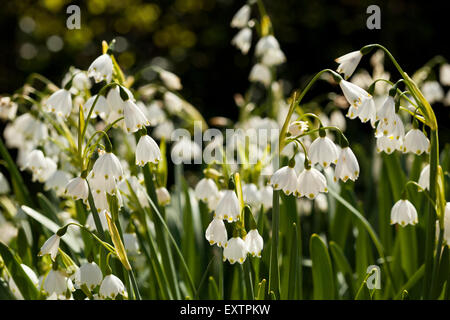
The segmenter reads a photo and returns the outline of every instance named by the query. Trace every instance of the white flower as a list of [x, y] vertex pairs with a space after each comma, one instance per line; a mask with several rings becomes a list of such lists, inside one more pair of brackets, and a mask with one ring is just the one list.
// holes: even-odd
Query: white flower
[[228, 261], [232, 264], [236, 263], [234, 262], [239, 262], [241, 265], [246, 259], [247, 253], [248, 253], [246, 244], [245, 244], [244, 240], [238, 237], [234, 237], [229, 240], [228, 241], [225, 245], [223, 253], [223, 261], [229, 260]]
[[231, 27], [236, 28], [243, 28], [247, 26], [250, 17], [251, 11], [250, 5], [246, 4], [240, 8], [235, 14], [232, 19], [231, 23]]
[[239, 49], [240, 49], [243, 55], [247, 54], [251, 46], [252, 34], [252, 32], [250, 28], [246, 27], [239, 31], [233, 38], [231, 42], [231, 44], [235, 46]]
[[92, 290], [102, 282], [103, 276], [102, 272], [98, 265], [94, 262], [86, 262], [80, 266], [79, 271], [77, 285], [81, 286], [84, 285], [90, 290]]
[[97, 95], [93, 95], [95, 96], [90, 97], [85, 103], [83, 107], [83, 111], [86, 118], [88, 114], [93, 105], [94, 102], [97, 98], [97, 102], [95, 104], [94, 109], [92, 113], [91, 118], [96, 118], [94, 117], [99, 116], [103, 119], [105, 119], [110, 110], [109, 109], [109, 105], [106, 99], [103, 95], [98, 96], [98, 100], [97, 97]]
[[362, 53], [358, 50], [359, 51], [354, 51], [346, 54], [334, 60], [339, 64], [337, 70], [338, 73], [343, 73], [346, 80], [353, 74], [360, 61], [362, 57]]
[[37, 174], [40, 171], [45, 168], [46, 164], [45, 161], [45, 157], [42, 151], [37, 149], [32, 151], [31, 151], [27, 157], [26, 160], [25, 168], [29, 168], [32, 172]]
[[404, 199], [400, 199], [402, 200], [397, 201], [392, 208], [391, 213], [391, 218], [390, 224], [399, 224], [403, 227], [409, 224], [414, 225], [418, 223], [418, 218], [416, 209], [410, 201]]
[[269, 35], [261, 38], [257, 43], [255, 49], [255, 54], [258, 58], [259, 57], [263, 56], [269, 49], [280, 49], [279, 43], [273, 35]]
[[293, 136], [297, 136], [302, 134], [308, 130], [308, 123], [304, 121], [295, 121], [291, 122], [288, 128], [288, 132]]
[[211, 179], [207, 178], [202, 178], [197, 184], [194, 191], [196, 197], [206, 203], [208, 203], [213, 200], [219, 195], [219, 191], [215, 182]]
[[183, 136], [179, 140], [175, 142], [172, 148], [171, 153], [172, 160], [174, 164], [182, 164], [180, 163], [190, 164], [193, 158], [195, 164], [200, 159], [202, 155], [202, 151], [199, 145], [193, 141], [190, 140], [190, 138]]
[[[108, 213], [106, 210], [104, 210], [98, 213], [102, 227], [103, 230], [108, 230], [108, 224], [106, 216]], [[92, 212], [90, 212], [86, 220], [85, 226], [89, 229], [92, 230], [96, 230], [96, 227], [94, 219]], [[98, 208], [96, 204], [97, 210]]]
[[210, 245], [216, 244], [220, 247], [223, 247], [226, 243], [228, 238], [227, 237], [227, 231], [225, 227], [225, 225], [222, 219], [216, 218], [214, 218], [208, 226], [205, 233], [205, 238], [209, 241]]
[[44, 104], [45, 111], [56, 113], [59, 117], [60, 116], [67, 118], [70, 114], [72, 109], [72, 101], [71, 94], [68, 90], [60, 89], [53, 93], [47, 100]]
[[314, 168], [305, 168], [298, 177], [297, 182], [297, 187], [295, 192], [296, 196], [301, 197], [303, 196], [313, 200], [320, 192], [328, 192], [326, 178], [321, 172]]
[[159, 75], [165, 86], [171, 90], [178, 90], [182, 89], [182, 85], [179, 77], [173, 73], [162, 69], [159, 71]]
[[146, 108], [145, 113], [146, 117], [147, 115], [147, 119], [151, 119], [152, 120], [150, 124], [151, 126], [155, 126], [160, 124], [163, 123], [166, 119], [166, 115], [162, 108], [162, 102], [160, 101], [154, 101]]
[[375, 137], [381, 137], [382, 135], [386, 136], [390, 136], [397, 140], [403, 140], [405, 133], [405, 131], [403, 123], [399, 115], [395, 114], [392, 120], [390, 120], [387, 122], [383, 120], [380, 120], [375, 131]]
[[151, 137], [147, 135], [140, 136], [140, 138], [138, 143], [136, 147], [136, 165], [143, 166], [148, 162], [156, 164], [161, 160], [161, 152], [159, 147], [155, 141]]
[[0, 194], [5, 194], [9, 193], [10, 189], [9, 183], [5, 176], [0, 171]]
[[124, 117], [125, 122], [127, 130], [127, 132], [132, 133], [137, 131], [143, 127], [151, 124], [147, 119], [142, 111], [132, 100], [128, 99], [123, 103]]
[[429, 189], [430, 175], [430, 166], [428, 163], [422, 170], [419, 177], [418, 183], [421, 187], [422, 189], [427, 190]]
[[86, 204], [88, 198], [89, 192], [89, 188], [86, 179], [80, 177], [76, 177], [76, 178], [71, 179], [66, 186], [66, 193], [71, 196], [72, 196], [74, 200], [82, 199]]
[[257, 187], [254, 183], [249, 183], [251, 184], [246, 184], [242, 187], [243, 195], [244, 202], [250, 205], [254, 208], [260, 209], [258, 208], [261, 204], [261, 199], [260, 192]]
[[337, 165], [336, 166], [335, 171], [334, 182], [340, 179], [345, 182], [349, 179], [354, 181], [358, 178], [359, 174], [359, 165], [357, 160], [352, 150], [348, 147], [341, 148], [341, 150]]
[[273, 187], [274, 190], [282, 190], [287, 195], [289, 195], [295, 191], [297, 187], [297, 175], [294, 169], [290, 166], [286, 166], [279, 169], [274, 173], [270, 179], [270, 183]]
[[57, 165], [54, 160], [48, 157], [44, 157], [44, 165], [41, 169], [36, 172], [34, 172], [32, 177], [32, 181], [36, 181], [36, 180], [42, 183], [48, 180], [57, 170]]
[[260, 82], [266, 86], [267, 87], [270, 85], [272, 77], [269, 69], [267, 66], [257, 63], [259, 64], [255, 64], [251, 70], [249, 77], [249, 81], [254, 82]]
[[164, 104], [169, 112], [173, 114], [178, 114], [176, 113], [182, 112], [181, 111], [183, 107], [183, 100], [175, 94], [169, 91], [168, 91], [164, 93]]
[[362, 123], [370, 122], [373, 128], [375, 126], [376, 116], [376, 108], [375, 104], [374, 99], [370, 98], [372, 99], [365, 99], [362, 104], [358, 109], [357, 115], [360, 119]]
[[101, 284], [99, 292], [101, 298], [105, 299], [108, 298], [114, 299], [118, 294], [121, 294], [122, 296], [126, 296], [125, 288], [123, 283], [122, 282], [119, 278], [112, 274], [108, 274], [110, 275], [105, 276]]
[[248, 232], [244, 239], [244, 240], [248, 253], [255, 257], [255, 256], [259, 258], [261, 257], [261, 252], [263, 248], [264, 243], [263, 239], [256, 228]]
[[390, 154], [396, 150], [401, 150], [402, 148], [402, 140], [399, 140], [395, 139], [391, 136], [382, 136], [378, 138], [377, 139], [377, 152], [380, 152], [379, 153], [384, 151], [385, 153]]
[[124, 244], [125, 248], [129, 253], [134, 254], [138, 254], [140, 253], [138, 240], [137, 237], [136, 233], [124, 233], [123, 236], [124, 240]]
[[282, 50], [278, 48], [269, 48], [264, 54], [262, 59], [262, 63], [267, 66], [271, 67], [272, 66], [280, 65], [286, 61], [286, 57]]
[[262, 204], [265, 209], [269, 209], [272, 208], [273, 200], [273, 188], [269, 185], [265, 185], [267, 186], [262, 187], [260, 191], [260, 195]]
[[344, 95], [344, 96], [351, 106], [353, 106], [357, 108], [362, 105], [362, 104], [365, 99], [369, 99], [373, 97], [363, 89], [356, 85], [352, 83], [345, 80], [341, 80], [339, 83], [340, 86]]
[[18, 107], [18, 104], [11, 100], [11, 98], [6, 96], [7, 97], [1, 97], [0, 100], [0, 119], [7, 120], [11, 120], [15, 118]]
[[38, 255], [41, 256], [48, 254], [50, 254], [51, 259], [54, 261], [58, 253], [59, 246], [60, 242], [60, 238], [57, 234], [53, 234], [49, 239], [48, 238], [41, 248]]
[[342, 112], [338, 110], [334, 110], [330, 115], [330, 125], [332, 125], [337, 127], [342, 130], [340, 131], [345, 131], [346, 127], [346, 122], [345, 118], [342, 113]]
[[157, 200], [158, 200], [159, 205], [164, 206], [165, 206], [170, 203], [171, 199], [170, 193], [168, 191], [165, 187], [160, 187], [156, 189]]
[[391, 122], [395, 120], [395, 101], [393, 97], [392, 96], [388, 96], [384, 102], [384, 103], [380, 105], [380, 106], [378, 110], [377, 109], [376, 120], [382, 120], [386, 122]]
[[429, 153], [430, 149], [430, 142], [429, 140], [421, 130], [412, 128], [406, 135], [404, 139], [404, 144], [403, 151], [406, 152], [410, 152], [414, 153], [418, 155], [422, 154], [424, 152]]
[[44, 190], [48, 190], [53, 189], [55, 192], [57, 196], [61, 196], [65, 194], [65, 189], [69, 181], [69, 175], [66, 171], [56, 170], [45, 183], [44, 188]]
[[423, 85], [421, 89], [423, 94], [427, 101], [431, 104], [435, 102], [440, 101], [444, 98], [444, 92], [442, 88], [439, 83], [440, 82], [434, 81], [426, 81]]
[[50, 295], [54, 294], [58, 296], [60, 295], [64, 295], [68, 289], [73, 291], [73, 286], [72, 281], [68, 278], [60, 271], [51, 269], [44, 280], [43, 289]]
[[440, 80], [441, 84], [446, 86], [450, 86], [450, 64], [442, 64], [440, 68]]
[[94, 77], [95, 81], [97, 83], [103, 80], [107, 82], [111, 81], [113, 69], [113, 65], [111, 57], [107, 54], [102, 54], [102, 55], [96, 58], [89, 67], [88, 70], [88, 76], [90, 77]]
[[325, 136], [323, 137], [319, 137], [312, 142], [309, 148], [308, 152], [311, 163], [313, 165], [317, 163], [321, 164], [324, 168], [328, 167], [332, 163], [336, 164], [338, 160], [339, 154], [338, 149], [332, 140]]
[[217, 205], [215, 210], [214, 217], [227, 220], [229, 222], [237, 221], [240, 214], [239, 203], [238, 199], [234, 190], [225, 190], [222, 197]]
[[123, 175], [123, 171], [122, 166], [119, 160], [112, 152], [106, 152], [98, 158], [94, 164], [92, 169], [91, 176], [95, 181], [97, 183], [100, 190], [110, 193], [113, 193], [116, 185], [116, 182], [122, 180]]
[[175, 129], [173, 123], [169, 120], [168, 120], [161, 123], [156, 126], [153, 132], [154, 137], [161, 140], [163, 138], [167, 139], [171, 137], [171, 135]]

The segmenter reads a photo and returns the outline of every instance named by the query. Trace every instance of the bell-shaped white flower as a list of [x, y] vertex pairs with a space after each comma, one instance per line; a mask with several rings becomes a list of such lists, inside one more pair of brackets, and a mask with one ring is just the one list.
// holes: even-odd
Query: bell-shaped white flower
[[259, 82], [263, 84], [267, 87], [270, 85], [272, 78], [271, 72], [267, 66], [258, 63], [254, 65], [250, 72], [249, 79], [249, 81], [254, 82]]
[[50, 254], [51, 259], [54, 261], [58, 253], [59, 246], [60, 242], [60, 238], [57, 234], [53, 234], [49, 239], [48, 238], [41, 248], [38, 254], [40, 256], [47, 255], [45, 254]]
[[182, 89], [182, 85], [179, 77], [173, 73], [166, 70], [161, 69], [159, 72], [159, 75], [164, 84], [168, 89], [173, 90], [178, 90]]
[[71, 94], [68, 90], [64, 89], [60, 89], [53, 93], [47, 100], [44, 104], [45, 110], [49, 112], [55, 113], [59, 116], [66, 118], [70, 115], [72, 108], [72, 99]]
[[313, 199], [321, 192], [328, 192], [326, 178], [321, 172], [314, 168], [305, 168], [298, 177], [297, 182], [298, 180], [295, 195], [298, 197], [303, 197], [301, 196], [308, 197], [309, 199]]
[[153, 136], [157, 139], [161, 140], [162, 138], [168, 139], [170, 138], [172, 134], [175, 129], [172, 121], [168, 120], [165, 121], [161, 123], [156, 126], [153, 132]]
[[262, 58], [261, 62], [265, 65], [269, 67], [276, 66], [286, 62], [286, 57], [282, 50], [278, 48], [279, 49], [273, 48], [269, 48], [265, 53]]
[[261, 257], [261, 252], [263, 248], [264, 243], [263, 239], [256, 228], [248, 232], [244, 240], [248, 253], [255, 257], [255, 256], [259, 258]]
[[199, 145], [188, 137], [183, 136], [179, 140], [175, 142], [172, 148], [171, 153], [172, 160], [174, 164], [179, 164], [183, 163], [186, 164], [190, 164], [193, 158], [195, 164], [200, 160], [202, 155], [202, 151]]
[[151, 137], [147, 135], [140, 136], [140, 138], [138, 143], [136, 147], [136, 165], [143, 166], [148, 162], [156, 164], [161, 160], [161, 153], [160, 149], [158, 145]]
[[52, 159], [48, 157], [44, 157], [44, 165], [42, 169], [37, 172], [34, 172], [32, 177], [32, 181], [38, 181], [42, 183], [46, 182], [57, 170], [57, 166], [56, 162]]
[[400, 199], [402, 200], [397, 201], [392, 208], [391, 212], [390, 223], [393, 224], [398, 224], [404, 227], [409, 224], [414, 225], [418, 223], [418, 217], [417, 212], [415, 208], [411, 202], [405, 199]]
[[83, 111], [86, 118], [96, 99], [97, 99], [97, 101], [92, 112], [91, 117], [92, 118], [99, 116], [103, 119], [105, 119], [110, 110], [109, 109], [109, 105], [106, 99], [103, 95], [98, 96], [98, 99], [96, 94], [95, 96], [90, 97], [85, 103], [83, 107]]
[[441, 101], [444, 97], [444, 91], [438, 81], [427, 81], [425, 82], [424, 82], [421, 88], [421, 90], [424, 96], [429, 103], [432, 104], [436, 102]]
[[15, 118], [18, 107], [18, 104], [13, 101], [12, 101], [10, 97], [1, 97], [0, 100], [0, 119], [5, 120], [11, 120]]
[[362, 105], [363, 101], [366, 99], [370, 99], [373, 97], [363, 89], [356, 85], [352, 83], [345, 80], [341, 80], [339, 83], [340, 86], [344, 95], [344, 96], [351, 106], [353, 106], [357, 108]]
[[106, 152], [100, 156], [95, 162], [91, 173], [91, 177], [97, 181], [99, 189], [108, 193], [113, 193], [116, 185], [116, 181], [121, 181], [123, 176], [123, 169], [121, 164], [119, 160], [112, 152]]
[[165, 187], [160, 187], [156, 189], [157, 200], [158, 200], [159, 205], [164, 206], [168, 205], [170, 203], [171, 199], [170, 193], [168, 191]]
[[34, 174], [37, 174], [44, 169], [45, 169], [46, 165], [45, 157], [42, 151], [37, 149], [30, 152], [26, 159], [26, 163], [24, 167], [31, 170]]
[[377, 152], [384, 152], [388, 154], [390, 154], [396, 150], [401, 150], [402, 148], [402, 140], [397, 140], [396, 138], [395, 140], [393, 136], [382, 136], [378, 138], [377, 137], [376, 146]]
[[353, 74], [360, 61], [362, 57], [362, 53], [358, 50], [359, 51], [354, 51], [346, 54], [334, 60], [339, 64], [337, 70], [338, 73], [343, 73], [346, 80]]
[[235, 14], [232, 19], [231, 23], [231, 27], [236, 28], [243, 28], [247, 26], [250, 17], [251, 11], [251, 7], [247, 4], [246, 4], [240, 8]]
[[387, 123], [395, 120], [395, 113], [396, 115], [395, 108], [395, 101], [393, 97], [389, 95], [381, 106], [377, 111], [376, 118], [376, 120], [381, 120], [387, 122]]
[[266, 185], [260, 189], [260, 194], [261, 202], [263, 206], [265, 209], [269, 209], [272, 208], [273, 200], [273, 189], [270, 185]]
[[205, 233], [205, 238], [209, 241], [210, 245], [212, 245], [216, 244], [220, 247], [223, 247], [226, 243], [228, 238], [227, 235], [227, 231], [224, 223], [222, 219], [216, 218], [214, 218], [208, 226]]
[[224, 219], [230, 222], [237, 221], [239, 217], [240, 213], [239, 205], [239, 201], [234, 190], [225, 190], [216, 208], [214, 213], [214, 217], [220, 219]]
[[71, 179], [66, 186], [66, 193], [71, 196], [75, 200], [81, 199], [86, 203], [88, 198], [89, 192], [89, 188], [86, 179], [80, 177], [76, 177], [76, 178]]
[[90, 290], [92, 290], [96, 287], [102, 282], [103, 276], [102, 272], [99, 266], [94, 262], [87, 262], [83, 264], [82, 264], [79, 269], [79, 273], [77, 279], [77, 285], [81, 286], [84, 285]]
[[297, 175], [294, 168], [289, 166], [286, 166], [279, 169], [274, 173], [270, 179], [270, 183], [273, 187], [274, 190], [282, 190], [287, 195], [289, 195], [295, 191], [297, 187]]
[[288, 132], [293, 136], [298, 136], [304, 133], [308, 130], [308, 123], [304, 121], [295, 121], [291, 122], [288, 128]]
[[170, 113], [175, 114], [181, 112], [184, 103], [182, 99], [177, 95], [169, 91], [165, 92], [163, 97], [164, 103], [165, 106]]
[[376, 116], [376, 108], [375, 104], [374, 99], [365, 99], [359, 108], [358, 107], [357, 117], [359, 117], [362, 123], [370, 122], [373, 128], [375, 126]]
[[332, 164], [336, 164], [338, 160], [339, 154], [338, 149], [332, 140], [325, 136], [319, 137], [312, 142], [309, 148], [308, 153], [310, 160], [312, 165], [318, 163], [325, 168]]
[[418, 155], [422, 154], [424, 152], [429, 153], [430, 149], [430, 142], [429, 140], [422, 131], [416, 128], [413, 128], [405, 135], [403, 147], [403, 151], [406, 152], [410, 152], [414, 153]]
[[255, 49], [255, 54], [258, 58], [259, 57], [263, 56], [268, 50], [273, 49], [280, 49], [280, 45], [276, 39], [273, 35], [269, 35], [261, 38], [257, 43]]
[[405, 135], [405, 131], [404, 126], [402, 120], [398, 114], [395, 114], [392, 119], [388, 121], [380, 120], [376, 128], [375, 133], [375, 137], [381, 137], [382, 135], [387, 136], [391, 136], [395, 139], [398, 140], [403, 140], [403, 139]]
[[346, 127], [346, 120], [341, 111], [339, 110], [335, 110], [331, 112], [330, 117], [330, 125], [332, 125], [337, 127], [342, 130], [340, 131], [345, 131]]
[[358, 162], [352, 150], [348, 146], [341, 149], [340, 155], [338, 161], [336, 165], [335, 172], [334, 181], [340, 179], [345, 182], [349, 179], [354, 181], [358, 178], [360, 169]]
[[244, 55], [247, 54], [251, 46], [252, 36], [252, 32], [250, 28], [246, 27], [239, 31], [233, 38], [231, 42], [231, 44], [237, 47]]
[[96, 58], [89, 67], [88, 70], [88, 75], [89, 77], [93, 77], [96, 83], [100, 82], [100, 81], [104, 80], [109, 83], [111, 81], [113, 69], [113, 65], [111, 57], [107, 54], [102, 54], [102, 55]]
[[45, 190], [50, 190], [50, 189], [54, 190], [57, 196], [63, 196], [65, 192], [65, 189], [69, 181], [69, 175], [66, 171], [58, 170], [52, 174], [49, 179], [45, 182], [44, 189]]
[[139, 254], [140, 252], [138, 239], [136, 233], [124, 233], [123, 235], [124, 241], [124, 245], [126, 250], [131, 254]]
[[[419, 177], [418, 183], [421, 187], [422, 189], [427, 190], [429, 189], [430, 175], [430, 166], [428, 163], [422, 170]], [[421, 191], [420, 189], [419, 191]]]
[[197, 198], [197, 199], [201, 200], [206, 203], [208, 203], [219, 195], [219, 191], [216, 184], [213, 179], [207, 178], [202, 178], [197, 184], [194, 191]]
[[115, 297], [119, 294], [123, 295], [121, 296], [126, 296], [125, 286], [119, 278], [112, 274], [108, 274], [110, 275], [105, 276], [101, 284], [99, 292], [100, 297], [104, 299], [110, 298], [111, 299], [115, 299]]
[[127, 130], [127, 132], [132, 133], [137, 131], [143, 127], [151, 124], [147, 119], [144, 114], [138, 106], [132, 100], [128, 99], [123, 103], [124, 117], [125, 122]]
[[246, 260], [247, 254], [248, 253], [246, 244], [245, 244], [244, 240], [239, 237], [234, 237], [230, 239], [229, 239], [225, 245], [223, 252], [223, 261], [224, 261], [228, 260], [232, 265], [233, 263], [237, 262], [241, 264]]
[[[106, 210], [104, 210], [98, 213], [102, 227], [103, 230], [108, 230], [108, 224], [106, 216], [108, 213]], [[96, 227], [95, 222], [93, 217], [92, 212], [90, 212], [86, 220], [85, 226], [90, 230], [96, 230]], [[98, 209], [99, 209], [97, 205], [96, 203], [97, 210]]]
[[64, 295], [69, 288], [70, 291], [74, 291], [73, 285], [71, 280], [64, 275], [61, 271], [51, 269], [47, 275], [44, 281], [43, 287], [44, 291], [48, 293], [49, 295], [56, 294], [57, 296]]
[[261, 204], [261, 196], [257, 186], [253, 183], [249, 183], [251, 184], [246, 184], [242, 187], [243, 195], [244, 202], [250, 205], [254, 208], [258, 208]]

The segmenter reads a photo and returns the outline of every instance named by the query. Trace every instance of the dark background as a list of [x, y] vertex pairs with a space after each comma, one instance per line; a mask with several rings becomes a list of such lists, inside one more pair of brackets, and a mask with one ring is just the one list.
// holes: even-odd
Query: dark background
[[[245, 57], [229, 43], [237, 31], [229, 26], [232, 17], [245, 1], [229, 0], [159, 0], [148, 2], [137, 0], [104, 1], [25, 0], [20, 1], [2, 1], [0, 12], [0, 29], [2, 33], [0, 53], [0, 93], [10, 93], [20, 87], [30, 72], [40, 72], [58, 84], [70, 65], [86, 69], [94, 58], [99, 55], [101, 39], [109, 41], [117, 36], [126, 38], [128, 45], [124, 51], [115, 54], [126, 72], [132, 73], [160, 57], [168, 58], [168, 68], [180, 76], [184, 87], [181, 94], [198, 108], [206, 118], [218, 115], [236, 118], [238, 111], [232, 98], [235, 93], [244, 93], [248, 86], [247, 78], [252, 64], [252, 51]], [[336, 57], [369, 43], [378, 42], [389, 48], [407, 73], [411, 74], [436, 55], [450, 56], [448, 38], [448, 13], [444, 1], [413, 1], [409, 0], [381, 1], [341, 0], [337, 1], [263, 0], [272, 21], [275, 33], [287, 57], [288, 63], [279, 68], [280, 77], [289, 81], [294, 89], [304, 84], [313, 73], [326, 67], [337, 68], [333, 61]], [[81, 30], [68, 30], [65, 25], [68, 15], [65, 10], [71, 3], [81, 6]], [[366, 28], [367, 6], [377, 4], [381, 9], [381, 30], [370, 30]], [[65, 44], [59, 52], [51, 52], [46, 45], [47, 38], [57, 34]], [[31, 17], [35, 24], [32, 31], [26, 33], [19, 25], [22, 17]], [[436, 109], [440, 117], [441, 125], [447, 126], [448, 114], [446, 107], [437, 104]], [[22, 58], [23, 44], [34, 46], [35, 55], [28, 59]], [[388, 61], [385, 66], [395, 78], [397, 74]], [[368, 59], [364, 59], [362, 66], [369, 66]]]

